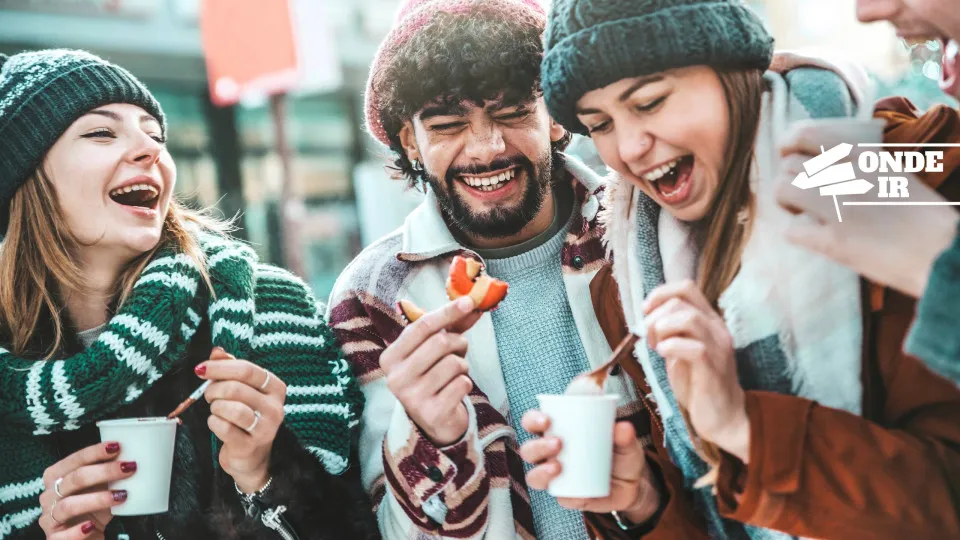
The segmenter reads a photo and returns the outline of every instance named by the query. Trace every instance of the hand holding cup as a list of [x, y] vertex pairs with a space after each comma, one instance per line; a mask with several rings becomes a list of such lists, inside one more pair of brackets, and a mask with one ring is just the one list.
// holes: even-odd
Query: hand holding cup
[[47, 468], [43, 476], [44, 489], [39, 498], [42, 513], [39, 519], [39, 524], [48, 539], [63, 540], [78, 538], [103, 538], [104, 530], [112, 518], [111, 508], [121, 504], [128, 498], [125, 490], [112, 490], [107, 487], [108, 483], [130, 478], [137, 471], [136, 462], [119, 462], [120, 446], [117, 442], [106, 442], [93, 445], [73, 453]]

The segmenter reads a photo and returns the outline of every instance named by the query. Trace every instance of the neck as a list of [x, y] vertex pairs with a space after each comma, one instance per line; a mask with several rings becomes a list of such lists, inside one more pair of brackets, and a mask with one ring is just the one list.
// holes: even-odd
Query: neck
[[84, 279], [84, 290], [66, 293], [64, 299], [67, 314], [73, 324], [78, 331], [83, 331], [102, 325], [108, 320], [109, 312], [109, 306], [115, 295], [115, 290], [122, 266], [105, 262], [106, 257], [81, 256], [81, 274]]

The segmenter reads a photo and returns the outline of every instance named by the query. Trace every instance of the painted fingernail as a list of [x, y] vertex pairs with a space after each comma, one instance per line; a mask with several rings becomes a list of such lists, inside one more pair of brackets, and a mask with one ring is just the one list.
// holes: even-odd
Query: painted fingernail
[[82, 534], [88, 534], [93, 531], [95, 527], [95, 523], [93, 521], [89, 521], [82, 526], [81, 529]]
[[120, 451], [120, 444], [117, 442], [110, 442], [105, 445], [105, 449], [107, 453], [114, 454]]
[[201, 376], [201, 377], [205, 374], [206, 370], [206, 365], [204, 364], [198, 364], [194, 369], [195, 372], [197, 376]]
[[131, 473], [137, 471], [137, 466], [136, 462], [128, 461], [130, 462], [122, 462], [120, 465], [121, 471], [125, 473]]
[[126, 490], [117, 490], [112, 493], [113, 500], [116, 502], [124, 502], [127, 498], [128, 494]]

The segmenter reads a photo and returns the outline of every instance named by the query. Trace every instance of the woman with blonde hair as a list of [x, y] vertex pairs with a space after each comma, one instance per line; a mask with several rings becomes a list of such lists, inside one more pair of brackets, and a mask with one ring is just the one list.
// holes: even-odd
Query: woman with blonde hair
[[[955, 502], [960, 483], [960, 392], [900, 349], [913, 309], [913, 301], [888, 291], [871, 299], [869, 286], [848, 269], [785, 242], [782, 214], [772, 197], [778, 130], [789, 120], [853, 115], [855, 105], [869, 108], [853, 79], [823, 68], [771, 69], [774, 42], [755, 12], [738, 0], [557, 0], [551, 12], [542, 67], [545, 98], [553, 117], [569, 130], [589, 135], [612, 173], [605, 220], [616, 286], [598, 293], [598, 305], [622, 304], [626, 327], [644, 337], [635, 352], [642, 369], [635, 379], [648, 401], [655, 446], [669, 454], [685, 480], [679, 490], [661, 489], [659, 493], [620, 493], [643, 485], [614, 479], [611, 497], [603, 501], [567, 501], [572, 506], [594, 512], [615, 512], [645, 496], [661, 501], [646, 523], [620, 523], [606, 528], [611, 538], [641, 526], [654, 537], [666, 508], [689, 497], [713, 538], [942, 538], [960, 535], [960, 513]], [[560, 470], [548, 436], [526, 450], [540, 466], [527, 475], [532, 487], [545, 488]], [[550, 422], [541, 412], [525, 418], [525, 428], [541, 434]], [[607, 324], [608, 339], [625, 330]]]
[[[163, 112], [151, 93], [126, 70], [82, 51], [44, 50], [0, 58], [0, 282], [0, 537], [115, 538], [122, 532], [133, 538], [375, 538], [377, 530], [350, 457], [363, 399], [321, 315], [321, 308], [303, 282], [283, 270], [260, 264], [251, 249], [225, 236], [219, 223], [183, 208], [173, 197], [177, 171], [164, 143], [167, 135]], [[117, 441], [100, 441], [96, 422], [103, 419], [165, 416], [205, 381], [212, 381], [201, 400], [183, 413], [177, 430], [168, 513], [136, 517], [114, 517], [110, 509], [126, 501], [127, 491], [107, 489], [108, 483], [137, 475], [137, 463], [117, 460], [123, 449]]]

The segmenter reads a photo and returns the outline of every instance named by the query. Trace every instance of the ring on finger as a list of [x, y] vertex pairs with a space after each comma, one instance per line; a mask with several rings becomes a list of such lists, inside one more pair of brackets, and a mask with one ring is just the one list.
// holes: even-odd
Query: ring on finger
[[262, 384], [259, 387], [260, 390], [265, 390], [271, 379], [272, 377], [272, 373], [268, 370], [264, 370], [266, 374], [266, 377]]
[[250, 426], [244, 430], [251, 434], [258, 424], [262, 415], [260, 411], [254, 409], [254, 415], [255, 417], [253, 421]]
[[56, 524], [61, 526], [64, 524], [55, 518], [55, 511], [56, 505], [59, 499], [54, 499], [50, 506], [49, 513], [50, 517]]
[[61, 484], [64, 479], [63, 477], [60, 477], [55, 480], [54, 485], [54, 489], [55, 493], [59, 499], [62, 499], [65, 495], [61, 493], [60, 488]]

